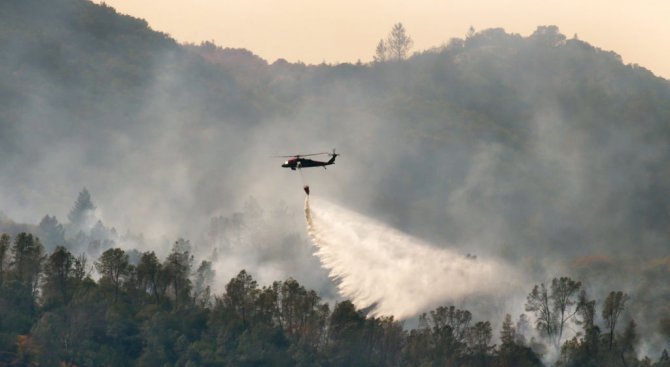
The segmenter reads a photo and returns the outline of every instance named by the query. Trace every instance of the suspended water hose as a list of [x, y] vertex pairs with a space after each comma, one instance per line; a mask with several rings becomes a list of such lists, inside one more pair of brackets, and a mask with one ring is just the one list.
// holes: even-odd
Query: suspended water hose
[[303, 184], [303, 189], [308, 196], [310, 194], [310, 190], [309, 185], [306, 184], [305, 181], [302, 171], [301, 164], [299, 163], [298, 162], [297, 169], [299, 172], [301, 178], [302, 186]]

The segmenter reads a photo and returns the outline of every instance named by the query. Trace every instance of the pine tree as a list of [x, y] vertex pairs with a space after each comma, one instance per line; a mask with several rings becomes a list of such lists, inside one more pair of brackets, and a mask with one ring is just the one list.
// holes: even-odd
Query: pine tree
[[3, 233], [0, 237], [0, 286], [2, 285], [4, 280], [7, 269], [8, 258], [11, 239], [9, 235]]
[[75, 258], [69, 251], [62, 246], [58, 246], [54, 251], [47, 259], [45, 269], [45, 283], [42, 288], [43, 297], [47, 300], [61, 299], [63, 305], [68, 304], [71, 294], [70, 289], [72, 285], [72, 279], [74, 270]]
[[508, 347], [514, 343], [516, 339], [516, 331], [513, 325], [512, 318], [510, 314], [506, 314], [505, 319], [504, 319], [500, 333], [500, 339], [502, 344], [502, 348]]
[[58, 246], [63, 246], [65, 243], [65, 232], [63, 227], [58, 221], [56, 217], [54, 216], [45, 215], [39, 224], [39, 233], [44, 245], [48, 251], [57, 247]]
[[194, 256], [190, 255], [191, 246], [189, 240], [179, 239], [173, 246], [172, 252], [168, 256], [164, 263], [163, 268], [174, 293], [174, 298], [177, 306], [183, 305], [185, 301], [189, 299], [192, 286], [192, 282], [189, 278], [191, 271]]
[[29, 285], [32, 289], [33, 293], [37, 291], [37, 287], [39, 280], [39, 276], [42, 270], [42, 266], [45, 258], [44, 253], [44, 249], [38, 238], [34, 237], [32, 234], [24, 233], [19, 233], [15, 238], [14, 244], [11, 250], [13, 257], [12, 263], [14, 271], [15, 279], [21, 283]]
[[87, 223], [88, 218], [92, 217], [92, 213], [96, 208], [92, 201], [91, 196], [88, 190], [85, 187], [79, 194], [77, 199], [73, 207], [68, 215], [70, 222], [77, 225], [81, 225]]

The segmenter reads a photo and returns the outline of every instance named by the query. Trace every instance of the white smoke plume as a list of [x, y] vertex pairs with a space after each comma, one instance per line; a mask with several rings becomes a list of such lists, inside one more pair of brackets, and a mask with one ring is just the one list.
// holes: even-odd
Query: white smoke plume
[[313, 242], [318, 249], [316, 253], [324, 267], [328, 269], [331, 278], [338, 280], [338, 290], [342, 296], [350, 299], [358, 309], [371, 308], [372, 316], [391, 315], [398, 319], [406, 319], [446, 302], [459, 300], [470, 295], [497, 294], [509, 290], [520, 284], [520, 276], [506, 265], [496, 261], [465, 256], [448, 249], [436, 248], [427, 243], [373, 219], [318, 199], [315, 208], [311, 209], [309, 197], [305, 201], [305, 213], [308, 232]]

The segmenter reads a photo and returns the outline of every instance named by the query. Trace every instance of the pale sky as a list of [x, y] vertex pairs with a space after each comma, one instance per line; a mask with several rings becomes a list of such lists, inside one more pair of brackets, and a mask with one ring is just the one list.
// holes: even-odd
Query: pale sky
[[576, 34], [581, 39], [603, 49], [613, 51], [621, 55], [625, 63], [636, 63], [670, 80], [670, 0], [456, 0], [330, 0], [104, 0], [119, 12], [146, 19], [152, 28], [166, 33], [180, 42], [198, 43], [209, 40], [223, 47], [246, 48], [271, 63], [281, 57], [292, 62], [301, 61], [309, 64], [370, 61], [379, 40], [386, 37], [394, 23], [402, 22], [414, 41], [413, 51], [420, 51], [444, 44], [452, 37], [463, 38], [470, 25], [479, 30], [497, 27], [526, 36], [532, 33], [538, 25], [557, 25], [568, 38]]

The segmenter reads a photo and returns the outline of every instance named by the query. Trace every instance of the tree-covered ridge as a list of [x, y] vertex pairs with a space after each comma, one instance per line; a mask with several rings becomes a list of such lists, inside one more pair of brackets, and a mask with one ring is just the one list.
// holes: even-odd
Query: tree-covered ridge
[[[154, 66], [155, 54], [178, 48], [176, 43], [165, 35], [149, 29], [145, 21], [127, 16], [121, 16], [110, 7], [85, 1], [19, 1], [9, 0], [0, 5], [0, 47], [3, 51], [0, 57], [0, 93], [4, 96], [2, 108], [3, 126], [16, 117], [10, 112], [22, 113], [17, 104], [25, 104], [26, 100], [36, 102], [48, 95], [60, 94], [53, 102], [78, 113], [81, 120], [101, 112], [95, 101], [114, 96], [121, 90], [132, 93], [138, 86], [151, 80], [148, 70]], [[81, 126], [75, 121], [71, 121], [71, 127]], [[58, 93], [65, 87], [70, 93]]]
[[[628, 300], [624, 292], [610, 292], [601, 308], [581, 289], [581, 283], [568, 278], [553, 279], [549, 288], [542, 284], [529, 293], [526, 308], [534, 319], [523, 313], [516, 323], [506, 314], [498, 337], [494, 337], [495, 326], [486, 321], [476, 321], [469, 311], [450, 306], [441, 307], [420, 316], [418, 327], [408, 330], [391, 317], [369, 317], [346, 300], [330, 305], [292, 279], [261, 286], [244, 270], [229, 281], [222, 294], [212, 294], [209, 284], [214, 274], [208, 261], [195, 266], [189, 242], [181, 239], [175, 243], [170, 254], [161, 262], [153, 252], [145, 252], [135, 264], [131, 262], [127, 252], [113, 247], [92, 262], [84, 256], [75, 256], [62, 246], [47, 255], [38, 238], [22, 232], [14, 238], [3, 233], [0, 240], [0, 363], [9, 366], [47, 365], [172, 366], [259, 366], [437, 366], [448, 365], [471, 366], [541, 366], [540, 359], [560, 347], [559, 366], [668, 366], [666, 351], [654, 364], [647, 358], [639, 360], [636, 353], [639, 337], [632, 320], [624, 327], [615, 327]], [[562, 338], [561, 333], [570, 326], [581, 329], [572, 339]], [[603, 322], [595, 322], [600, 308]], [[91, 279], [95, 267], [99, 280]], [[531, 320], [535, 320], [536, 333], [532, 331]]]

